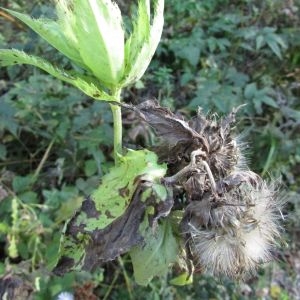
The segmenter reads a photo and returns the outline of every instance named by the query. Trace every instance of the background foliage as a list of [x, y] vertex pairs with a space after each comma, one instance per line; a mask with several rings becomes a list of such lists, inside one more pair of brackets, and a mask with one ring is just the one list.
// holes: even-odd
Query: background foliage
[[[106, 265], [95, 273], [71, 273], [61, 278], [52, 276], [49, 270], [55, 262], [62, 226], [80, 204], [84, 196], [88, 195], [98, 184], [101, 177], [112, 163], [112, 119], [107, 105], [92, 101], [75, 89], [31, 67], [19, 66], [0, 69], [0, 272], [9, 282], [20, 286], [19, 299], [27, 299], [29, 294], [35, 299], [55, 299], [61, 291], [70, 291], [79, 299], [295, 299], [300, 296], [300, 255], [299, 251], [300, 223], [299, 177], [300, 171], [300, 34], [299, 1], [213, 0], [166, 0], [164, 34], [156, 55], [143, 79], [123, 92], [126, 101], [136, 104], [148, 98], [156, 97], [163, 106], [167, 106], [188, 116], [194, 115], [199, 105], [204, 111], [221, 115], [242, 104], [248, 104], [240, 110], [237, 131], [249, 144], [248, 157], [253, 169], [266, 177], [270, 176], [280, 178], [287, 199], [285, 228], [287, 244], [275, 254], [277, 260], [262, 270], [257, 277], [246, 283], [237, 283], [226, 280], [220, 281], [200, 275], [196, 276], [192, 285], [185, 287], [170, 285], [171, 273], [165, 278], [156, 279], [146, 288], [138, 287], [133, 281], [131, 264], [127, 256]], [[0, 12], [0, 46], [6, 48], [13, 47], [48, 58], [67, 69], [69, 62], [20, 23]], [[140, 148], [154, 143], [152, 133], [125, 111], [124, 120], [126, 131], [124, 138], [126, 146]], [[34, 16], [53, 14], [52, 7], [45, 1], [33, 1], [15, 0], [2, 3], [3, 7], [29, 12]], [[120, 6], [125, 13], [133, 9], [129, 3], [119, 0]]]

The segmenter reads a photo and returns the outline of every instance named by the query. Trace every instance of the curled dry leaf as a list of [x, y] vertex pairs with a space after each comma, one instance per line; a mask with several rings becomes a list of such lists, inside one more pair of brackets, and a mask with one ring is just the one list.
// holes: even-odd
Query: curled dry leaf
[[192, 152], [198, 149], [205, 151], [206, 159], [212, 170], [219, 176], [228, 175], [236, 165], [243, 165], [242, 146], [238, 138], [234, 137], [232, 133], [232, 125], [235, 121], [236, 114], [239, 108], [235, 109], [226, 117], [217, 122], [214, 117], [205, 116], [199, 109], [196, 117], [189, 121], [185, 121], [182, 117], [173, 113], [168, 109], [160, 106], [157, 101], [152, 100], [148, 100], [136, 106], [111, 102], [124, 108], [134, 111], [140, 119], [148, 123], [154, 130], [161, 142], [159, 146], [153, 150], [158, 154], [160, 161], [169, 163], [169, 172], [173, 173], [179, 171], [186, 163], [189, 159]]
[[[148, 100], [136, 106], [125, 104], [110, 102], [115, 104], [120, 105], [124, 108], [129, 109], [135, 112], [139, 118], [149, 124], [154, 130], [157, 136], [160, 137], [162, 142], [168, 150], [172, 152], [176, 151], [177, 156], [184, 155], [184, 148], [193, 147], [200, 148], [198, 147], [203, 147], [208, 151], [208, 146], [206, 141], [203, 136], [190, 127], [188, 123], [178, 116], [173, 113], [168, 109], [160, 106], [157, 101], [152, 100]], [[168, 160], [174, 160], [170, 155]], [[179, 150], [179, 144], [183, 148]]]

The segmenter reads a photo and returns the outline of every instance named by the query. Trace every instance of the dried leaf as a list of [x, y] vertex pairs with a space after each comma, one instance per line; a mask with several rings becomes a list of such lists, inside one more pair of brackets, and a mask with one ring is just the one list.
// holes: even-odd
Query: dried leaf
[[119, 255], [128, 251], [135, 245], [139, 244], [143, 241], [143, 237], [139, 232], [139, 228], [140, 224], [143, 220], [145, 209], [151, 207], [152, 213], [150, 226], [155, 225], [157, 219], [168, 214], [174, 202], [169, 200], [166, 188], [159, 183], [160, 179], [164, 176], [166, 170], [165, 166], [157, 164], [157, 158], [154, 153], [146, 150], [140, 151], [130, 151], [126, 156], [122, 157], [121, 165], [112, 169], [108, 174], [103, 177], [102, 185], [89, 197], [83, 202], [80, 210], [75, 215], [66, 225], [60, 251], [60, 259], [54, 271], [55, 273], [60, 275], [72, 270], [80, 269], [91, 270], [103, 262], [115, 259]]
[[24, 279], [19, 276], [15, 275], [7, 275], [1, 278], [0, 279], [0, 299], [14, 300], [31, 299], [32, 295], [32, 293], [34, 289], [32, 285], [29, 281]]
[[158, 136], [168, 143], [170, 147], [175, 146], [176, 144], [185, 142], [188, 143], [198, 143], [200, 146], [200, 141], [204, 143], [205, 148], [205, 142], [201, 136], [193, 129], [183, 119], [176, 115], [166, 108], [160, 106], [157, 101], [152, 100], [148, 100], [144, 102], [135, 107], [127, 104], [125, 107], [135, 111], [141, 119], [148, 123], [155, 131]]
[[[124, 214], [103, 229], [95, 229], [88, 236], [81, 227], [76, 226], [76, 221], [80, 214], [86, 213], [88, 218], [98, 213], [95, 209], [93, 201], [89, 197], [84, 201], [81, 209], [69, 223], [66, 228], [64, 246], [62, 256], [54, 270], [54, 274], [61, 275], [73, 269], [77, 269], [92, 270], [106, 261], [112, 260], [121, 254], [126, 252], [135, 245], [142, 242], [143, 238], [138, 231], [145, 210], [146, 204], [140, 201], [141, 191], [140, 188], [135, 194], [132, 201]], [[79, 238], [80, 234], [87, 238], [85, 246], [84, 240]]]
[[125, 104], [121, 104], [110, 102], [135, 112], [139, 118], [149, 124], [154, 130], [157, 136], [161, 138], [161, 144], [153, 150], [158, 154], [160, 160], [169, 163], [169, 174], [174, 174], [184, 167], [190, 159], [191, 153], [197, 149], [202, 149], [206, 154], [206, 161], [217, 178], [228, 175], [239, 162], [243, 160], [240, 145], [232, 134], [232, 125], [235, 121], [235, 115], [239, 108], [234, 109], [228, 116], [220, 120], [216, 120], [215, 116], [206, 116], [199, 110], [197, 116], [188, 122], [173, 113], [168, 109], [160, 106], [157, 101], [152, 100], [148, 100], [136, 106]]

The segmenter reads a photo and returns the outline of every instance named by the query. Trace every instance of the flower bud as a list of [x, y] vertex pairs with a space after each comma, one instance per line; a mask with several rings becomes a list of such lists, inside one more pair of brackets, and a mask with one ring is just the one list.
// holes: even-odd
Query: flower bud
[[[153, 0], [153, 16], [150, 15], [150, 0], [139, 0], [137, 17], [133, 19], [133, 29], [125, 44], [125, 34], [121, 12], [118, 6], [110, 0], [57, 0], [56, 8], [57, 20], [53, 20], [44, 18], [32, 19], [30, 16], [7, 9], [3, 9], [19, 19], [37, 33], [49, 43], [76, 64], [98, 79], [104, 87], [110, 89], [119, 89], [137, 81], [144, 73], [148, 66], [160, 40], [164, 21], [163, 15], [164, 5], [164, 0]], [[15, 63], [24, 63], [21, 59]]]

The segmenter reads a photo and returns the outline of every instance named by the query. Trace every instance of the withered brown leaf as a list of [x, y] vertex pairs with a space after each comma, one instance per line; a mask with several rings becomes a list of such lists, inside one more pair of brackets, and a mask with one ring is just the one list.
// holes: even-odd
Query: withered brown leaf
[[[168, 198], [160, 203], [154, 194], [149, 194], [146, 200], [142, 201], [144, 190], [151, 188], [145, 183], [141, 183], [137, 188], [129, 205], [124, 214], [118, 218], [109, 225], [102, 229], [98, 229], [88, 233], [89, 238], [86, 243], [82, 259], [81, 258], [80, 268], [87, 271], [91, 271], [105, 262], [113, 260], [120, 255], [129, 251], [134, 246], [142, 243], [144, 238], [139, 231], [139, 227], [142, 222], [145, 212], [146, 207], [154, 206], [154, 213], [149, 225], [155, 229], [155, 222], [162, 216], [168, 214], [173, 204], [172, 198]], [[67, 225], [65, 234], [75, 243], [79, 236], [87, 234], [84, 229], [84, 226], [75, 225], [77, 220], [76, 214]], [[62, 256], [54, 270], [55, 275], [62, 275], [78, 267], [73, 259], [69, 257]], [[77, 214], [84, 213], [89, 217], [93, 217], [97, 213], [94, 204], [88, 197], [83, 203], [81, 209]]]
[[136, 106], [128, 104], [114, 102], [110, 102], [110, 103], [122, 106], [124, 108], [129, 109], [135, 112], [139, 118], [149, 124], [154, 130], [158, 137], [160, 137], [170, 148], [175, 147], [178, 143], [185, 144], [194, 144], [199, 146], [197, 147], [202, 147], [206, 150], [208, 150], [208, 146], [207, 142], [202, 135], [189, 126], [189, 124], [180, 117], [171, 112], [168, 108], [161, 107], [157, 101], [153, 100], [148, 100], [143, 102]]

